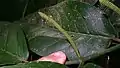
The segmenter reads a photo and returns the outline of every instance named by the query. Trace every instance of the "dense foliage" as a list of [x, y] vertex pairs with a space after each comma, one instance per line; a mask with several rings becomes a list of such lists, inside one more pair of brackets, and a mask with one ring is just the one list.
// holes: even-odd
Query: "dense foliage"
[[[104, 0], [55, 0], [54, 1], [50, 1], [51, 4], [44, 7], [42, 5], [42, 8], [35, 12], [31, 14], [27, 15], [28, 14], [30, 10], [26, 9], [29, 8], [30, 9], [28, 5], [32, 2], [28, 2], [24, 10], [22, 18], [20, 20], [12, 22], [0, 22], [0, 68], [66, 68], [70, 65], [75, 64], [79, 64], [79, 67], [84, 68], [103, 68], [91, 62], [86, 62], [97, 57], [113, 51], [119, 48], [120, 48], [119, 29], [120, 29], [119, 25], [119, 21], [120, 9], [112, 3], [114, 1]], [[45, 56], [57, 51], [63, 51], [66, 55], [68, 60], [66, 61], [65, 65], [60, 64], [51, 62], [37, 62], [36, 60], [42, 56]], [[38, 56], [34, 59], [33, 56]], [[38, 1], [38, 3], [42, 2], [43, 1]]]

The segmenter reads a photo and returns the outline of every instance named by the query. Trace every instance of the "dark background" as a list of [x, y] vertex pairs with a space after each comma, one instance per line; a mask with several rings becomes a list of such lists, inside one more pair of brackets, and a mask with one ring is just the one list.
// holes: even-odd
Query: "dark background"
[[[0, 21], [11, 21], [20, 20], [18, 19], [22, 18], [22, 16], [25, 6], [27, 3], [28, 3], [28, 4], [27, 10], [25, 14], [26, 15], [27, 15], [36, 11], [41, 8], [45, 7], [46, 5], [46, 7], [52, 5], [54, 5], [56, 2], [56, 0], [51, 0], [53, 1], [47, 0], [29, 0], [29, 1], [29, 4], [28, 1], [28, 0], [0, 0]], [[99, 57], [93, 60], [91, 60], [89, 61], [93, 61], [98, 64], [104, 67], [105, 68], [120, 68], [120, 53], [119, 55], [120, 50], [116, 50], [116, 51], [109, 53], [105, 55]], [[115, 3], [116, 5], [120, 7], [120, 0], [116, 0]], [[109, 55], [110, 59], [108, 61], [108, 57]]]
[[[42, 8], [46, 6], [46, 7], [52, 5], [54, 5], [55, 4], [57, 0], [0, 0], [0, 21], [12, 21], [19, 20], [21, 18], [26, 4], [28, 3], [27, 10], [25, 14], [25, 15], [29, 15], [28, 14], [38, 10], [38, 9]], [[120, 7], [120, 6], [119, 3], [120, 5], [120, 0], [115, 0], [115, 4]]]
[[53, 1], [47, 0], [0, 0], [0, 21], [12, 21], [19, 20], [22, 16], [24, 9], [26, 5], [27, 4], [28, 4], [26, 14], [24, 15], [28, 15], [28, 14], [38, 10], [39, 8], [43, 8], [44, 6], [48, 7], [47, 6], [55, 4], [56, 0], [51, 0]]

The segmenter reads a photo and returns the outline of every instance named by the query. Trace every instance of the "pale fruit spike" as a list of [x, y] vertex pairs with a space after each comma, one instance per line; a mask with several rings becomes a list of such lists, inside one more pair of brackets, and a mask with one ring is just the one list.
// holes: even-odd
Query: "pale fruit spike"
[[65, 53], [61, 52], [63, 51], [58, 51], [56, 52], [55, 52], [47, 56], [45, 56], [37, 60], [38, 61], [49, 61], [58, 63], [63, 64], [64, 64], [66, 60], [66, 56]]

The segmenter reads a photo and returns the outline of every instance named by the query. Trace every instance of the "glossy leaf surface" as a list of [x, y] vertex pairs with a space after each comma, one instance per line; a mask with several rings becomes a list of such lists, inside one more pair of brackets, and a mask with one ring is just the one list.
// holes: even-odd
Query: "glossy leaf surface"
[[1, 61], [0, 59], [0, 65], [9, 64], [14, 64], [19, 62], [26, 61], [29, 55], [29, 53], [27, 47], [26, 40], [23, 32], [19, 26], [15, 24], [5, 24], [7, 25], [3, 24], [4, 25], [0, 27], [0, 32], [1, 30], [0, 35], [0, 57]]
[[6, 66], [0, 67], [1, 68], [67, 68], [67, 67], [61, 64], [54, 63], [50, 62], [46, 62], [42, 61], [43, 62], [33, 62], [25, 63], [21, 63], [16, 65]]

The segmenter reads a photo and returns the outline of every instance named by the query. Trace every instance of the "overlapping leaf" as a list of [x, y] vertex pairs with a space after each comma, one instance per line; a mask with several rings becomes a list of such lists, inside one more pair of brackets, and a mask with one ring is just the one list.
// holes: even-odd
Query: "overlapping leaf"
[[[73, 60], [77, 59], [77, 56], [76, 56], [74, 51], [72, 47], [71, 47], [69, 43], [66, 39], [63, 34], [62, 34], [58, 31], [55, 30], [51, 28], [42, 28], [38, 27], [37, 29], [37, 27], [34, 29], [30, 31], [34, 31], [32, 32], [30, 32], [29, 42], [31, 50], [36, 53], [40, 55], [44, 56], [56, 51], [60, 50], [66, 53], [67, 56], [69, 60]], [[80, 33], [68, 32], [71, 37], [72, 35], [73, 39], [77, 45], [78, 48], [82, 56], [87, 57], [86, 59], [87, 59], [91, 58], [87, 56], [90, 56], [92, 54], [98, 53], [102, 51], [108, 46], [105, 46], [109, 44], [109, 38], [101, 36], [93, 35], [89, 35]]]
[[[92, 55], [97, 54], [101, 52], [102, 51], [104, 51], [106, 47], [108, 47], [110, 42], [109, 37], [113, 37], [118, 34], [117, 33], [111, 23], [106, 17], [105, 19], [104, 13], [99, 9], [93, 6], [83, 3], [81, 3], [77, 1], [64, 1], [54, 6], [47, 8], [43, 9], [42, 11], [44, 12], [49, 16], [59, 23], [72, 37], [73, 35], [73, 40], [74, 40], [80, 52], [83, 57], [92, 58], [88, 56]], [[30, 29], [29, 38], [30, 49], [34, 52], [40, 55], [44, 56], [56, 51], [61, 50], [66, 53], [67, 56], [69, 60], [73, 60], [77, 59], [76, 55], [75, 55], [74, 51], [67, 40], [66, 39], [59, 31], [54, 30], [53, 25], [51, 24], [46, 24], [50, 27], [45, 28], [40, 26], [35, 28]], [[44, 26], [46, 26], [45, 23], [41, 25]], [[43, 18], [42, 23], [45, 22]], [[53, 28], [50, 28], [51, 27]]]
[[29, 53], [28, 51], [26, 42], [25, 37], [23, 32], [18, 25], [14, 24], [9, 24], [11, 23], [8, 24], [2, 23], [0, 27], [0, 57], [1, 61], [0, 59], [0, 65], [10, 64], [14, 64], [19, 62], [26, 61], [28, 57]]
[[43, 12], [45, 12], [47, 14], [60, 24], [65, 30], [70, 31], [83, 33], [90, 34], [103, 35], [107, 36], [111, 35], [115, 35], [116, 34], [115, 30], [111, 24], [111, 22], [105, 18], [106, 17], [102, 14], [104, 14], [100, 9], [96, 8], [93, 6], [83, 3], [81, 3], [77, 1], [67, 1], [62, 2], [54, 6], [44, 9]]
[[51, 62], [47, 62], [41, 61], [43, 62], [33, 62], [25, 63], [21, 63], [16, 65], [6, 66], [0, 67], [1, 68], [68, 68], [64, 65]]

